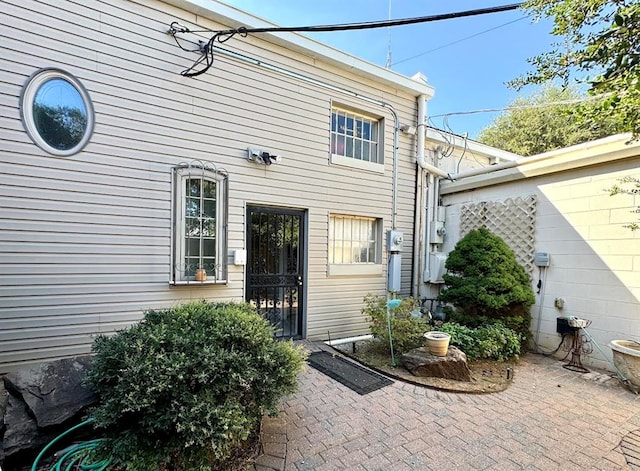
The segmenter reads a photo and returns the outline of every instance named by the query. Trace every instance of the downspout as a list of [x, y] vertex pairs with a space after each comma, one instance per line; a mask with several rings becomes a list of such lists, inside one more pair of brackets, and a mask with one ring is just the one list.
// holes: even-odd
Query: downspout
[[443, 178], [454, 180], [454, 175], [445, 172], [437, 167], [426, 162], [424, 151], [423, 147], [422, 156], [418, 155], [418, 165], [423, 169], [429, 172], [429, 173], [437, 176]]
[[437, 195], [435, 194], [436, 188], [435, 182], [440, 180], [433, 174], [428, 173], [426, 209], [425, 207], [426, 218], [424, 230], [425, 249], [423, 257], [424, 262], [423, 263], [425, 273], [429, 273], [430, 269], [430, 262], [429, 255], [431, 251], [431, 228], [434, 217], [435, 207], [434, 202], [437, 198]]
[[[414, 297], [419, 297], [422, 278], [423, 267], [422, 266], [424, 242], [423, 237], [424, 232], [422, 230], [425, 206], [424, 201], [424, 190], [425, 172], [422, 166], [418, 165], [417, 170], [414, 224], [413, 264], [412, 291]], [[418, 163], [425, 160], [426, 115], [426, 95], [420, 95], [417, 100], [417, 151], [416, 158]]]
[[[424, 213], [424, 169], [418, 165], [416, 177], [416, 192], [415, 211], [413, 217], [413, 272], [411, 278], [411, 293], [414, 298], [420, 297], [420, 284], [422, 280], [422, 254], [423, 240], [422, 221]], [[424, 147], [425, 129], [424, 114], [425, 103], [424, 94], [418, 97], [418, 122], [416, 134], [417, 138], [416, 143], [417, 148], [416, 153], [416, 160], [424, 159]]]

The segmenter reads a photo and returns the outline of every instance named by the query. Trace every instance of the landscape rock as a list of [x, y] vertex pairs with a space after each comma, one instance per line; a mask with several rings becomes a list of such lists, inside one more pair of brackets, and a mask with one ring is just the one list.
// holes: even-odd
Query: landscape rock
[[42, 428], [63, 423], [91, 404], [95, 403], [96, 399], [94, 394], [83, 382], [91, 363], [91, 356], [83, 356], [74, 358], [64, 359], [27, 368], [8, 374], [4, 377], [4, 384], [9, 391], [16, 396], [22, 398], [27, 405], [36, 422], [38, 427]]
[[10, 455], [18, 451], [40, 445], [40, 440], [38, 440], [38, 428], [36, 423], [32, 416], [30, 416], [27, 406], [21, 399], [9, 393], [8, 398], [7, 406], [4, 417], [4, 423], [6, 427], [3, 439], [3, 455]]
[[426, 377], [435, 377], [467, 382], [471, 381], [471, 374], [467, 364], [466, 354], [454, 346], [449, 346], [446, 356], [436, 356], [429, 353], [427, 347], [420, 347], [402, 355], [401, 360], [403, 366], [415, 376]]
[[0, 463], [4, 460], [5, 455], [4, 450], [4, 442], [3, 440], [5, 427], [4, 423], [4, 419], [8, 402], [8, 394], [6, 390], [2, 381], [0, 381]]

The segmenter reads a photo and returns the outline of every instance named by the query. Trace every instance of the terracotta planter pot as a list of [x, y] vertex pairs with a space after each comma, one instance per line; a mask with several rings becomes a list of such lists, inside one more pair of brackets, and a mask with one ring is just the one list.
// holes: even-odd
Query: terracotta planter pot
[[206, 270], [202, 268], [200, 268], [196, 270], [195, 275], [195, 280], [198, 281], [206, 281], [207, 277]]
[[428, 350], [430, 354], [437, 356], [445, 356], [447, 355], [449, 343], [451, 338], [449, 334], [442, 332], [436, 331], [432, 331], [424, 334], [426, 341], [426, 345]]

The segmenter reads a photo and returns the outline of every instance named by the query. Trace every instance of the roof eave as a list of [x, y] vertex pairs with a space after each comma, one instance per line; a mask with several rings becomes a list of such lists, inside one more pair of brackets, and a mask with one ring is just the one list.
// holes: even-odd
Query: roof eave
[[452, 194], [515, 181], [578, 169], [596, 165], [601, 165], [632, 158], [640, 158], [640, 140], [632, 141], [631, 132], [612, 136], [532, 156], [519, 159], [514, 167], [495, 171], [495, 172], [472, 176], [451, 182], [443, 180], [440, 187], [442, 195]]
[[[287, 48], [361, 76], [378, 81], [414, 96], [426, 95], [429, 100], [434, 94], [434, 88], [420, 80], [415, 78], [411, 78], [361, 59], [329, 46], [298, 33], [285, 32], [281, 33], [259, 33], [267, 41]], [[259, 28], [279, 26], [229, 5], [213, 0], [163, 0], [164, 2], [227, 26], [231, 29], [242, 26]]]

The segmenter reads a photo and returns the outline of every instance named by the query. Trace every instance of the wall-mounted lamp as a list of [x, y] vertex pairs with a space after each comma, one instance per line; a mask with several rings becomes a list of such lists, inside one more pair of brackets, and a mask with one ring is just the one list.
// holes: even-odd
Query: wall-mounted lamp
[[416, 126], [405, 124], [401, 125], [400, 124], [399, 130], [405, 134], [410, 135], [415, 135], [417, 130]]
[[270, 152], [252, 148], [247, 148], [247, 155], [248, 153], [247, 159], [250, 161], [261, 164], [268, 165], [281, 163], [282, 159], [281, 155], [271, 154]]

